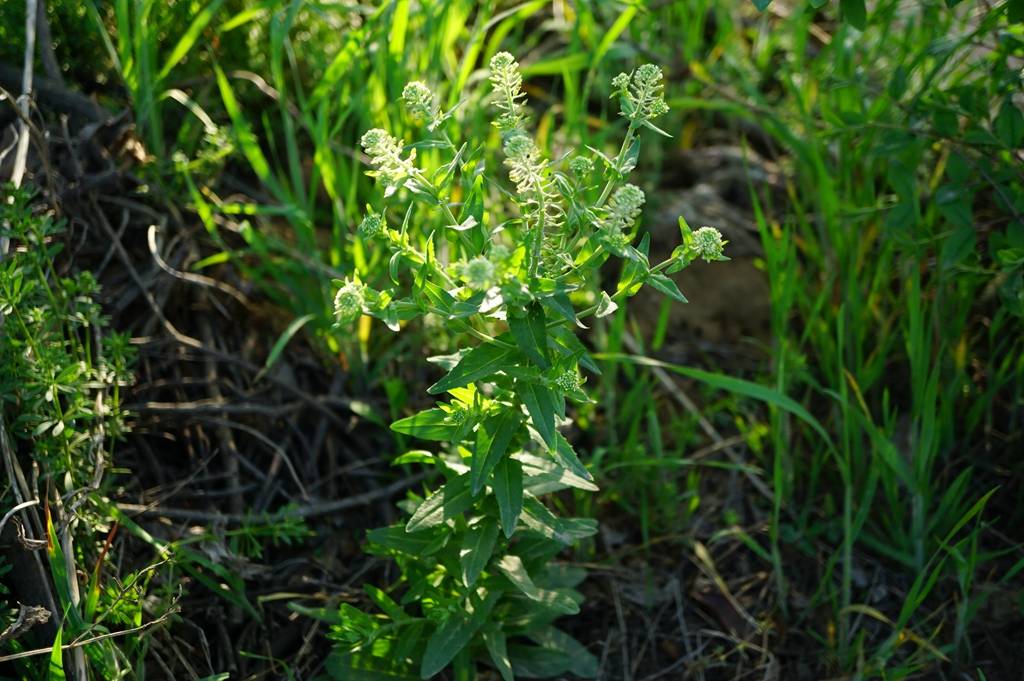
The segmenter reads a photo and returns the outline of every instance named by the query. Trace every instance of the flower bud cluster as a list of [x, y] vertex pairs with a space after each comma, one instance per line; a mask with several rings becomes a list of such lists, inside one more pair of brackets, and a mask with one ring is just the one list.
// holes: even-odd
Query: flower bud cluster
[[594, 163], [589, 157], [583, 156], [575, 156], [569, 163], [569, 167], [570, 171], [577, 179], [582, 180], [590, 176], [594, 168]]
[[411, 81], [403, 88], [402, 97], [406, 110], [416, 119], [421, 122], [427, 123], [429, 128], [433, 130], [434, 124], [440, 120], [440, 108], [434, 95], [426, 84], [420, 81]]
[[645, 194], [640, 188], [632, 184], [627, 183], [616, 190], [609, 200], [607, 207], [607, 214], [602, 226], [602, 235], [607, 246], [614, 252], [618, 254], [626, 247], [631, 239], [629, 233], [640, 214], [645, 201]]
[[380, 180], [385, 187], [396, 187], [415, 174], [415, 150], [412, 150], [406, 158], [402, 157], [403, 147], [402, 142], [378, 127], [365, 132], [361, 139], [361, 145], [368, 156], [372, 165], [377, 168], [372, 174]]
[[724, 259], [723, 257], [725, 242], [721, 233], [718, 229], [708, 226], [702, 226], [693, 233], [692, 240], [692, 247], [697, 256], [702, 258], [708, 262]]
[[486, 291], [495, 283], [496, 275], [496, 268], [493, 262], [486, 257], [481, 255], [473, 258], [466, 262], [461, 264], [459, 268], [459, 275], [469, 288], [475, 291]]
[[664, 114], [669, 110], [663, 96], [663, 76], [660, 68], [652, 64], [644, 64], [630, 74], [621, 73], [611, 80], [615, 93], [619, 95], [622, 114], [631, 120], [640, 121], [648, 121]]
[[361, 237], [368, 240], [377, 237], [383, 230], [385, 226], [383, 217], [377, 213], [370, 212], [362, 220], [358, 228], [358, 232]]
[[365, 286], [357, 281], [346, 279], [335, 295], [334, 302], [334, 316], [339, 325], [350, 324], [360, 317], [363, 312], [366, 296]]
[[524, 99], [526, 94], [522, 92], [522, 78], [518, 63], [509, 52], [499, 52], [493, 56], [489, 63], [490, 71], [490, 80], [493, 86], [496, 96], [494, 104], [501, 112], [494, 124], [505, 134], [517, 130], [522, 130], [524, 126], [524, 117], [520, 100]]

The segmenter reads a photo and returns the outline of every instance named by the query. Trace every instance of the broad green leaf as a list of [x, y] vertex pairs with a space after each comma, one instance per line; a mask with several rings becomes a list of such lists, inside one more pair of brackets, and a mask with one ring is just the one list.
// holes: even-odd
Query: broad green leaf
[[495, 467], [492, 485], [492, 489], [498, 505], [502, 528], [506, 537], [510, 538], [514, 533], [523, 505], [523, 489], [522, 468], [521, 464], [507, 456]]
[[561, 676], [569, 672], [572, 662], [567, 653], [539, 646], [530, 646], [519, 644], [512, 644], [508, 646], [508, 650], [514, 673], [517, 678], [552, 678]]
[[438, 394], [453, 388], [464, 386], [475, 381], [489, 377], [501, 370], [506, 364], [513, 363], [512, 355], [514, 351], [510, 348], [494, 343], [488, 343], [475, 348], [465, 355], [453, 369], [443, 378], [428, 389], [430, 394]]
[[440, 529], [432, 532], [423, 532], [409, 533], [403, 525], [395, 525], [389, 527], [379, 528], [371, 530], [367, 533], [367, 539], [371, 544], [386, 549], [394, 550], [414, 556], [426, 556], [431, 544], [437, 542], [442, 532]]
[[529, 306], [526, 316], [520, 317], [511, 316], [508, 321], [510, 330], [520, 349], [535, 363], [542, 369], [547, 369], [550, 365], [547, 340], [547, 322], [543, 307], [538, 303], [534, 303]]
[[459, 515], [473, 505], [473, 497], [470, 490], [470, 475], [466, 473], [450, 481], [432, 494], [427, 499], [423, 501], [413, 514], [406, 526], [407, 531], [414, 532], [435, 526]]
[[598, 491], [598, 486], [576, 475], [554, 461], [523, 452], [512, 455], [523, 464], [524, 485], [530, 492], [536, 496], [572, 487], [588, 491]]
[[572, 323], [577, 323], [575, 312], [569, 297], [564, 293], [557, 293], [552, 295], [541, 298], [541, 303], [560, 316]]
[[1010, 97], [1006, 97], [994, 121], [994, 132], [1001, 142], [1009, 149], [1018, 149], [1024, 141], [1024, 115]]
[[336, 652], [327, 657], [325, 668], [330, 677], [339, 681], [419, 681], [418, 677], [394, 659], [395, 657], [376, 657], [368, 649], [357, 652]]
[[475, 497], [486, 484], [493, 469], [505, 454], [522, 425], [522, 415], [518, 408], [512, 407], [503, 410], [499, 416], [488, 418], [481, 426], [478, 431], [477, 448], [473, 455], [471, 473], [472, 491]]
[[435, 631], [428, 640], [421, 666], [420, 674], [422, 679], [428, 679], [443, 670], [452, 660], [470, 641], [480, 627], [484, 624], [500, 593], [491, 592], [483, 603], [478, 604], [472, 615], [460, 613], [450, 615]]
[[448, 413], [438, 408], [433, 408], [418, 413], [395, 422], [390, 427], [396, 432], [416, 437], [422, 439], [449, 442], [459, 430], [458, 424], [448, 422]]
[[562, 434], [556, 432], [556, 445], [549, 451], [556, 461], [572, 473], [587, 481], [593, 481], [593, 476], [580, 461], [571, 445]]
[[549, 447], [554, 447], [555, 441], [555, 416], [556, 408], [552, 391], [545, 386], [531, 381], [516, 381], [515, 388], [517, 395], [526, 407], [534, 427]]
[[510, 660], [507, 651], [506, 638], [503, 632], [499, 630], [488, 631], [483, 634], [483, 639], [491, 659], [495, 667], [501, 675], [503, 681], [514, 681], [514, 676]]
[[482, 521], [471, 527], [466, 531], [459, 554], [462, 571], [463, 582], [468, 587], [472, 587], [490, 559], [494, 548], [498, 533], [498, 524], [491, 518], [485, 517]]
[[521, 521], [530, 529], [547, 538], [569, 545], [576, 541], [594, 535], [597, 530], [597, 521], [590, 518], [569, 518], [561, 519], [556, 516], [532, 494], [524, 493]]
[[562, 652], [567, 654], [572, 662], [568, 670], [581, 678], [593, 678], [597, 676], [599, 669], [599, 661], [589, 650], [573, 637], [554, 627], [548, 627], [532, 633], [529, 636], [534, 642], [545, 648]]
[[364, 590], [374, 603], [389, 617], [394, 621], [399, 623], [411, 619], [405, 612], [403, 608], [381, 589], [371, 584], [364, 584]]
[[655, 273], [651, 275], [648, 282], [653, 288], [675, 300], [682, 303], [688, 303], [687, 299], [672, 279], [664, 275]]
[[507, 554], [500, 559], [495, 565], [498, 570], [516, 586], [519, 590], [530, 598], [536, 600], [540, 598], [540, 590], [534, 583], [519, 556], [511, 554]]

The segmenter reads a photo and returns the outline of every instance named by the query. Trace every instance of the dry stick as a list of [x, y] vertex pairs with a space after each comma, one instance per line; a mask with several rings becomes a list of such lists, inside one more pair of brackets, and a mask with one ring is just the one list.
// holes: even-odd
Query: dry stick
[[310, 496], [299, 476], [296, 468], [284, 448], [256, 429], [241, 423], [214, 417], [204, 417], [204, 419], [218, 426], [241, 430], [247, 433], [265, 445], [275, 453], [264, 482], [264, 491], [268, 488], [279, 471], [283, 461], [300, 493], [306, 501], [310, 501]]
[[147, 236], [150, 251], [154, 260], [160, 268], [175, 278], [198, 285], [219, 290], [233, 297], [243, 306], [249, 306], [249, 300], [247, 296], [236, 288], [228, 284], [204, 275], [180, 271], [170, 266], [159, 253], [157, 242], [157, 235], [159, 228], [155, 225], [150, 225]]
[[[221, 444], [221, 449], [225, 456], [224, 461], [224, 468], [227, 476], [229, 489], [236, 490], [230, 497], [231, 510], [235, 513], [241, 513], [244, 507], [244, 501], [237, 491], [241, 486], [237, 446], [231, 428], [221, 424], [216, 427], [217, 436]], [[205, 357], [205, 370], [211, 398], [214, 402], [224, 402], [218, 381], [218, 375], [216, 363], [212, 357]], [[198, 321], [205, 345], [213, 347], [214, 343], [212, 330], [206, 315], [199, 315]]]
[[186, 521], [209, 522], [217, 521], [237, 524], [268, 523], [284, 519], [304, 519], [367, 505], [381, 499], [387, 498], [416, 484], [426, 477], [426, 472], [409, 477], [405, 477], [385, 487], [365, 493], [334, 501], [315, 503], [273, 514], [257, 515], [209, 512], [189, 509], [164, 508], [160, 507], [121, 503], [117, 504], [118, 509], [127, 513], [150, 516], [162, 516], [167, 518]]
[[[722, 445], [726, 440], [703, 415], [697, 406], [687, 394], [664, 368], [657, 366], [647, 366], [651, 371], [679, 404], [695, 415], [702, 430], [717, 444]], [[769, 500], [773, 500], [773, 494], [763, 481], [751, 472], [738, 451], [730, 446], [722, 446], [724, 450], [732, 462], [737, 465], [758, 492]], [[628, 333], [623, 333], [623, 344], [634, 354], [642, 355], [642, 350], [638, 342]]]
[[[171, 615], [178, 611], [174, 609], [165, 613], [155, 620], [131, 629], [106, 633], [86, 639], [62, 645], [62, 651], [82, 652], [82, 647], [104, 640], [140, 633], [165, 621]], [[47, 647], [20, 652], [0, 657], [0, 663], [12, 661], [29, 657], [52, 654], [52, 647]]]
[[46, 12], [45, 0], [36, 0], [37, 4], [36, 19], [36, 28], [38, 39], [40, 58], [48, 78], [58, 85], [64, 86], [61, 70], [54, 50], [50, 26]]

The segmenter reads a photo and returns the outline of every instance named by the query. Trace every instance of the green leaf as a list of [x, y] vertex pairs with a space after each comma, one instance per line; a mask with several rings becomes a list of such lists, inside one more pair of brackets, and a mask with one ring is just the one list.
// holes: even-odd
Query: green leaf
[[53, 644], [50, 657], [47, 677], [48, 681], [66, 681], [66, 676], [63, 667], [62, 634], [63, 627], [57, 629], [57, 632]]
[[503, 410], [500, 415], [488, 418], [481, 426], [478, 431], [477, 447], [472, 457], [471, 472], [472, 492], [475, 497], [486, 484], [493, 469], [505, 454], [522, 426], [522, 415], [518, 407], [510, 407]]
[[955, 229], [943, 244], [941, 252], [940, 262], [943, 269], [950, 269], [962, 263], [974, 252], [976, 243], [976, 231], [973, 225], [961, 225]]
[[549, 451], [554, 459], [563, 467], [572, 473], [587, 481], [593, 481], [593, 476], [586, 468], [579, 459], [571, 445], [562, 434], [556, 432], [556, 445]]
[[534, 427], [549, 447], [553, 447], [555, 443], [555, 407], [554, 396], [549, 388], [538, 383], [530, 381], [516, 381], [515, 388], [517, 395], [526, 407]]
[[1024, 115], [1021, 111], [1013, 102], [1011, 97], [1007, 97], [1002, 104], [994, 122], [994, 131], [999, 140], [1009, 149], [1019, 148], [1024, 140]]
[[589, 650], [573, 637], [554, 627], [548, 627], [538, 631], [530, 633], [529, 637], [536, 643], [545, 648], [566, 653], [570, 659], [569, 671], [582, 678], [593, 678], [597, 676], [599, 669], [599, 661]]
[[534, 583], [527, 571], [520, 557], [512, 554], [507, 554], [500, 559], [495, 565], [496, 569], [500, 571], [507, 578], [523, 593], [530, 598], [534, 600], [539, 600], [541, 591]]
[[764, 11], [770, 4], [772, 0], [753, 0], [753, 3], [758, 11]]
[[682, 303], [689, 302], [672, 279], [664, 275], [656, 273], [651, 275], [648, 282], [653, 288], [675, 300]]
[[598, 491], [598, 487], [591, 482], [571, 472], [561, 465], [549, 459], [545, 459], [523, 452], [519, 452], [513, 456], [523, 464], [524, 482], [524, 487], [536, 496], [558, 491], [572, 487], [588, 491]]
[[495, 545], [498, 533], [498, 525], [492, 518], [487, 517], [466, 531], [459, 554], [462, 571], [463, 582], [468, 587], [472, 587], [490, 559]]
[[280, 198], [284, 198], [281, 193], [276, 178], [272, 175], [270, 165], [260, 146], [258, 141], [243, 113], [241, 107], [234, 94], [229, 81], [219, 66], [214, 65], [214, 70], [223, 103], [228, 114], [231, 119], [236, 141], [243, 154], [257, 177]]
[[610, 297], [607, 292], [601, 291], [601, 298], [597, 306], [595, 314], [596, 318], [603, 318], [613, 313], [618, 309], [618, 305]]
[[503, 681], [514, 681], [514, 677], [510, 659], [507, 651], [506, 638], [503, 632], [498, 629], [493, 631], [486, 631], [483, 635], [484, 642], [493, 663], [501, 676]]
[[263, 367], [254, 379], [254, 382], [259, 381], [274, 365], [293, 336], [307, 323], [316, 317], [312, 314], [307, 314], [292, 321], [289, 325], [277, 340], [271, 350]]
[[465, 355], [453, 369], [443, 378], [428, 389], [430, 394], [438, 394], [453, 388], [461, 387], [480, 379], [486, 378], [500, 371], [506, 363], [513, 363], [513, 349], [494, 343], [488, 343], [475, 348]]
[[423, 532], [409, 533], [403, 525], [396, 525], [370, 530], [367, 534], [368, 541], [373, 545], [386, 549], [398, 551], [414, 556], [422, 556], [427, 554], [431, 545], [438, 541], [442, 533], [440, 529], [430, 532]]
[[867, 13], [865, 0], [840, 0], [840, 5], [842, 18], [856, 28], [860, 30], [865, 30], [867, 23]]
[[498, 505], [502, 528], [506, 537], [510, 539], [515, 530], [523, 505], [523, 488], [522, 467], [520, 463], [506, 456], [495, 468], [492, 489]]
[[541, 303], [549, 309], [565, 319], [571, 323], [577, 323], [575, 312], [569, 297], [564, 293], [555, 293], [555, 294], [541, 298]]
[[162, 68], [157, 76], [157, 80], [163, 80], [170, 72], [192, 49], [204, 29], [212, 19], [225, 0], [214, 0], [196, 14], [187, 29], [175, 45]]
[[400, 623], [411, 619], [405, 612], [403, 608], [381, 589], [371, 584], [364, 584], [364, 591], [384, 613], [394, 621]]
[[539, 646], [530, 646], [519, 644], [508, 645], [509, 654], [514, 673], [518, 678], [550, 678], [562, 676], [570, 670], [572, 662], [567, 653]]
[[406, 531], [414, 532], [438, 525], [461, 514], [473, 505], [473, 497], [470, 490], [470, 475], [466, 473], [449, 482], [436, 491], [420, 504], [406, 525]]
[[420, 673], [422, 679], [428, 679], [443, 670], [452, 660], [470, 641], [480, 627], [484, 624], [500, 594], [492, 591], [483, 603], [478, 604], [472, 615], [461, 613], [450, 615], [435, 631], [428, 640], [421, 666]]
[[433, 408], [418, 413], [395, 422], [390, 426], [393, 431], [422, 439], [449, 442], [458, 431], [458, 425], [447, 422], [448, 413], [438, 408]]
[[325, 666], [330, 677], [339, 681], [418, 681], [418, 677], [406, 670], [405, 666], [398, 663], [392, 658], [385, 658], [375, 657], [371, 651], [362, 650], [357, 652], [335, 652], [328, 656]]
[[534, 303], [529, 306], [526, 316], [520, 317], [511, 316], [508, 321], [510, 330], [520, 349], [535, 363], [542, 369], [547, 369], [551, 365], [548, 350], [546, 316], [543, 308], [539, 303]]

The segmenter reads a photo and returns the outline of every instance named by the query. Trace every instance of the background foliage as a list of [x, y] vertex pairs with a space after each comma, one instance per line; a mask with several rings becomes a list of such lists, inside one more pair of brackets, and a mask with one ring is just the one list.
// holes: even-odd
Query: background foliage
[[[383, 126], [399, 136], [413, 127], [398, 104], [407, 80], [431, 82], [446, 108], [461, 103], [463, 136], [495, 150], [501, 142], [475, 89], [491, 56], [504, 48], [520, 57], [542, 147], [554, 158], [585, 145], [614, 154], [616, 111], [607, 86], [614, 74], [648, 60], [664, 66], [671, 115], [661, 125], [673, 138], [639, 161], [644, 187], [658, 187], [643, 221], [657, 242], [658, 214], [712, 169], [687, 160], [725, 144], [735, 149], [743, 175], [720, 189], [757, 232], [751, 262], [770, 289], [769, 333], [717, 345], [679, 331], [680, 308], [624, 307], [584, 336], [603, 372], [590, 383], [600, 404], [579, 409], [574, 445], [603, 489], [596, 501], [564, 495], [557, 502], [577, 515], [596, 515], [623, 536], [647, 587], [684, 574], [658, 559], [665, 546], [721, 580], [725, 562], [738, 564], [725, 605], [703, 601], [733, 640], [749, 635], [768, 652], [756, 655], [727, 648], [697, 658], [724, 679], [745, 664], [781, 664], [785, 679], [823, 676], [1000, 678], [1015, 666], [999, 635], [1020, 622], [1020, 460], [1024, 362], [1024, 182], [1020, 3], [863, 2], [746, 4], [695, 0], [647, 3], [447, 1], [382, 3], [221, 0], [206, 2], [49, 2], [58, 57], [69, 80], [110, 106], [130, 105], [145, 149], [147, 191], [183, 205], [206, 234], [207, 250], [191, 271], [213, 275], [232, 267], [252, 291], [288, 313], [272, 337], [309, 343], [325, 367], [345, 363], [349, 393], [381, 397], [360, 416], [380, 424], [419, 409], [408, 381], [433, 382], [402, 369], [411, 355], [443, 353], [459, 343], [451, 331], [426, 322], [397, 338], [365, 320], [350, 337], [331, 333], [332, 280], [356, 273], [372, 286], [388, 278], [388, 262], [356, 236], [366, 205], [379, 199], [356, 144], [363, 130]], [[619, 565], [623, 559], [604, 536], [573, 559]], [[18, 64], [17, 21], [0, 21], [0, 60]], [[419, 154], [427, 170], [441, 165], [441, 156], [425, 148]], [[90, 37], [73, 43], [60, 39], [72, 26]], [[18, 14], [17, 2], [3, 4], [3, 18]], [[765, 574], [755, 589], [742, 578]], [[741, 596], [757, 593], [755, 609]]]

